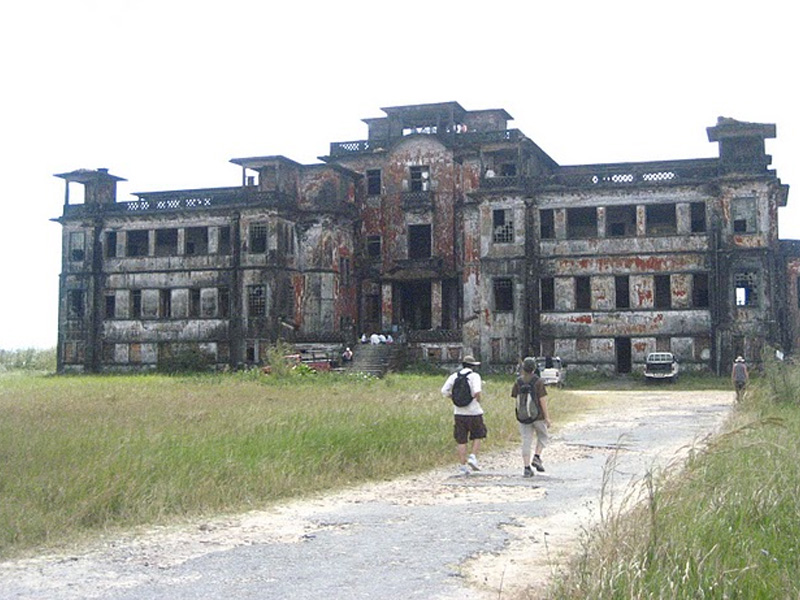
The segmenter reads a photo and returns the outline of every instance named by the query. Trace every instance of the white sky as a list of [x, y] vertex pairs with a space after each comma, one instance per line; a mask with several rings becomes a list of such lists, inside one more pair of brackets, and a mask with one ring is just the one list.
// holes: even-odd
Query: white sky
[[[269, 2], [262, 0], [33, 0], [2, 3], [0, 16], [0, 164], [3, 196], [0, 207], [0, 349], [55, 346], [61, 226], [48, 220], [62, 213], [64, 182], [52, 174], [103, 167], [129, 181], [119, 184], [119, 200], [129, 200], [132, 192], [239, 185], [241, 174], [230, 158], [278, 154], [309, 164], [328, 152], [330, 142], [366, 139], [367, 129], [361, 118], [384, 116], [379, 107], [458, 100], [465, 109], [506, 108], [519, 128], [562, 165], [573, 164], [715, 157], [718, 146], [707, 141], [706, 130], [719, 116], [777, 124], [778, 137], [766, 143], [782, 182], [800, 186], [800, 131], [795, 8], [791, 2], [674, 1], [669, 3], [599, 1], [408, 1]], [[780, 211], [782, 238], [800, 238], [800, 201], [790, 196], [789, 207]]]

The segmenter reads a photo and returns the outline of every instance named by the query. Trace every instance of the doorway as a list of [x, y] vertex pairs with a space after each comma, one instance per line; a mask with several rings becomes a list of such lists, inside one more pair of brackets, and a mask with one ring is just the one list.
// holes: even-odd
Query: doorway
[[630, 338], [624, 337], [619, 337], [615, 339], [617, 370], [617, 374], [627, 374], [631, 373], [632, 367], [632, 350]]
[[427, 330], [432, 328], [431, 293], [431, 281], [405, 281], [395, 283], [394, 288], [395, 320], [410, 330]]

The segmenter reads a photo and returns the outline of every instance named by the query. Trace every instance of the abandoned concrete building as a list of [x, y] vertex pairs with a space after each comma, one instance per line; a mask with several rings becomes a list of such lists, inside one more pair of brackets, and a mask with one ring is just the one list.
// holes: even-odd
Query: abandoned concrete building
[[[719, 149], [717, 158], [562, 166], [519, 130], [507, 128], [512, 117], [503, 109], [466, 110], [456, 102], [383, 108], [384, 116], [366, 119], [367, 140], [334, 142], [318, 164], [303, 165], [280, 155], [231, 159], [242, 170], [241, 182], [232, 187], [137, 193], [135, 201], [116, 201], [117, 177], [104, 169], [75, 171], [56, 175], [66, 181], [63, 227], [63, 265], [60, 280], [58, 359], [59, 371], [96, 371], [150, 367], [186, 348], [202, 349], [222, 368], [263, 363], [266, 349], [278, 339], [297, 344], [352, 344], [362, 333], [393, 332], [405, 345], [410, 359], [451, 365], [472, 352], [490, 369], [511, 369], [524, 354], [558, 355], [572, 368], [623, 374], [641, 369], [649, 351], [672, 351], [685, 369], [725, 372], [736, 354], [757, 361], [766, 344], [789, 352], [800, 344], [800, 242], [778, 240], [778, 208], [787, 205], [788, 189], [770, 168], [764, 140], [775, 137], [775, 126], [720, 118], [706, 133]], [[70, 204], [70, 183], [84, 185], [83, 202]]]

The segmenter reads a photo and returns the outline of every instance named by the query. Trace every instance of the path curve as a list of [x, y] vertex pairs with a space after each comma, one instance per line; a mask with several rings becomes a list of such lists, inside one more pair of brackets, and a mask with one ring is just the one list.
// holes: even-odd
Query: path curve
[[441, 600], [507, 598], [521, 591], [541, 590], [577, 549], [579, 534], [598, 520], [602, 482], [607, 479], [604, 499], [625, 499], [648, 470], [679, 464], [686, 454], [721, 426], [731, 407], [731, 392], [679, 392], [661, 389], [647, 392], [583, 392], [599, 400], [579, 421], [558, 429], [545, 456], [546, 473], [523, 479], [517, 450], [482, 456], [482, 472], [465, 477], [455, 475], [452, 468], [351, 489], [335, 494], [284, 504], [274, 508], [182, 527], [159, 528], [113, 539], [76, 553], [0, 563], [0, 599], [63, 600], [98, 598], [119, 600], [190, 599], [393, 599], [420, 598]]

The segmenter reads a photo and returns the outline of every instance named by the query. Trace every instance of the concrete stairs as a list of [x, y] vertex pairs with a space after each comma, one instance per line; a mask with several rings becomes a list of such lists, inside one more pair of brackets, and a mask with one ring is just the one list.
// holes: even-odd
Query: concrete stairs
[[397, 348], [395, 344], [381, 344], [377, 345], [369, 344], [358, 344], [355, 346], [350, 346], [354, 353], [353, 360], [343, 365], [343, 370], [347, 372], [362, 373], [377, 377], [381, 377], [393, 367], [395, 358], [397, 354]]

